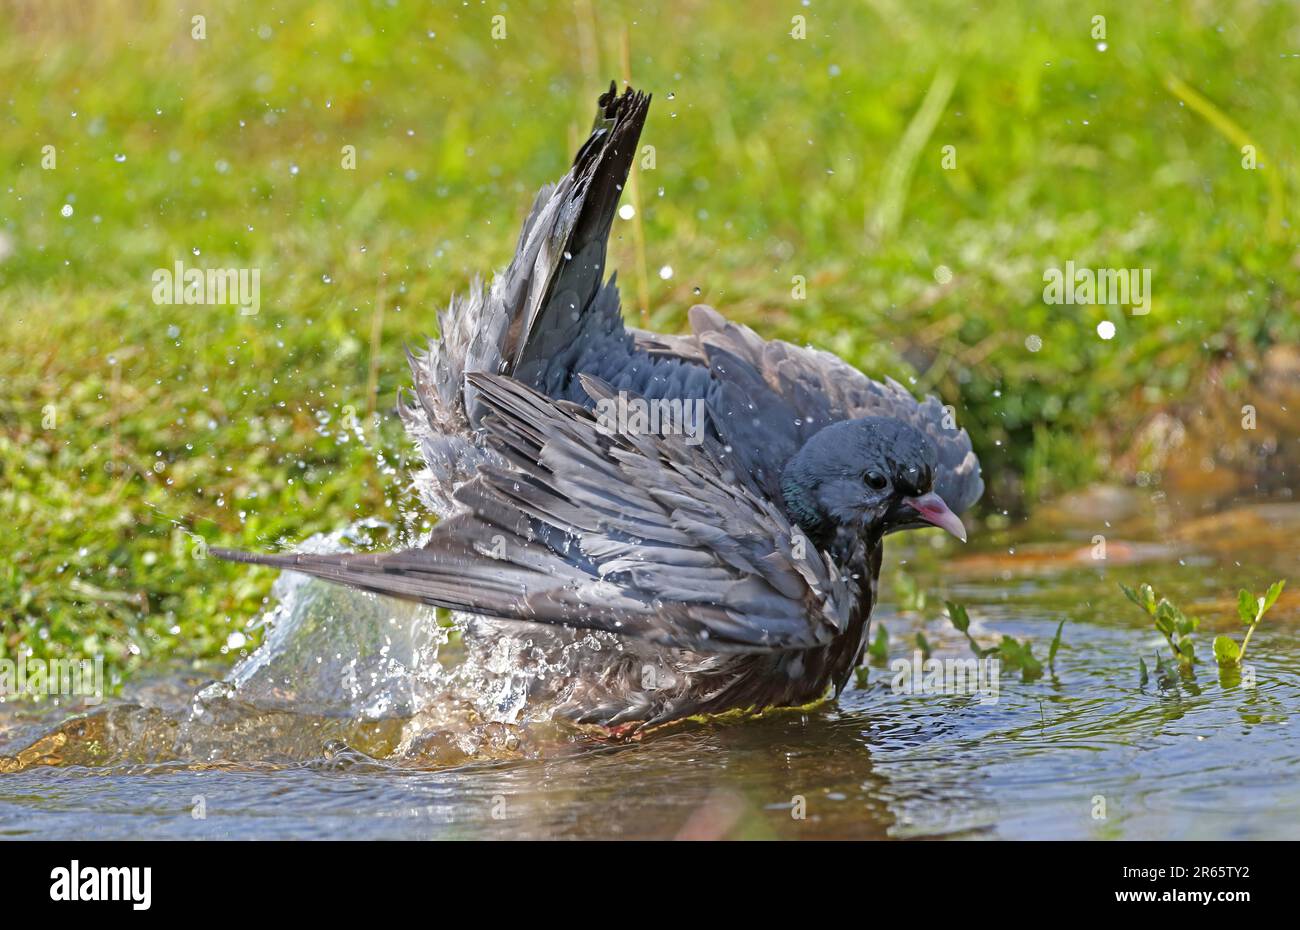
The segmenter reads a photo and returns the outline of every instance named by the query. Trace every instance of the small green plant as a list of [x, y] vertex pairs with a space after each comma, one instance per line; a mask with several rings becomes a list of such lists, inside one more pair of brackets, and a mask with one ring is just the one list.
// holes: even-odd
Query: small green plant
[[1284, 578], [1272, 584], [1262, 596], [1254, 597], [1245, 588], [1239, 591], [1237, 608], [1239, 618], [1248, 629], [1240, 648], [1234, 640], [1224, 634], [1214, 638], [1213, 647], [1216, 660], [1221, 667], [1230, 667], [1239, 666], [1244, 657], [1247, 647], [1256, 627], [1270, 608], [1276, 603], [1286, 583]]
[[1200, 623], [1199, 618], [1189, 616], [1167, 599], [1162, 597], [1158, 599], [1151, 585], [1142, 583], [1137, 589], [1121, 584], [1122, 589], [1127, 597], [1151, 617], [1157, 630], [1166, 638], [1174, 657], [1182, 669], [1189, 670], [1196, 662], [1192, 637]]
[[925, 611], [927, 600], [926, 593], [912, 576], [900, 569], [895, 573], [893, 591], [900, 611], [921, 613]]
[[[1162, 690], [1169, 690], [1177, 687], [1181, 678], [1188, 677], [1187, 666], [1165, 660], [1163, 655], [1157, 652], [1153, 657], [1155, 664], [1154, 672], [1157, 687]], [[1139, 656], [1139, 687], [1144, 689], [1151, 679], [1152, 673], [1147, 664], [1144, 657]]]
[[[875, 634], [867, 648], [868, 663], [873, 666], [882, 667], [886, 664], [888, 657], [889, 636], [886, 628], [883, 623], [877, 622]], [[868, 667], [864, 665], [856, 669], [855, 674], [857, 688], [867, 688], [869, 673]]]
[[970, 622], [968, 613], [964, 605], [951, 601], [946, 601], [945, 604], [949, 618], [953, 626], [966, 637], [973, 651], [980, 657], [991, 654], [996, 649], [980, 647], [968, 631]]
[[1066, 620], [1063, 618], [1058, 625], [1056, 632], [1049, 646], [1048, 661], [1049, 668], [1055, 671], [1054, 664], [1055, 658], [1061, 645], [1063, 628]]
[[923, 660], [928, 660], [931, 655], [932, 649], [930, 644], [923, 632], [919, 631], [916, 634], [916, 648], [921, 652]]
[[888, 656], [889, 634], [883, 623], [878, 623], [875, 634], [867, 650], [870, 660], [875, 663], [884, 663]]
[[[1042, 664], [1033, 656], [1031, 643], [1019, 641], [1008, 635], [1003, 635], [999, 644], [982, 648], [969, 632], [970, 621], [967, 609], [959, 603], [947, 600], [946, 605], [949, 618], [955, 628], [964, 635], [976, 656], [982, 658], [996, 655], [1004, 667], [1010, 670], [1019, 670], [1023, 681], [1031, 681], [1041, 677], [1043, 673]], [[1064, 620], [1059, 624], [1049, 652], [1049, 664], [1053, 661], [1060, 644]]]
[[1020, 670], [1022, 681], [1032, 681], [1041, 677], [1043, 673], [1042, 664], [1033, 656], [1031, 644], [1027, 641], [1019, 641], [1005, 634], [996, 648], [998, 656], [1003, 665], [1011, 670]]

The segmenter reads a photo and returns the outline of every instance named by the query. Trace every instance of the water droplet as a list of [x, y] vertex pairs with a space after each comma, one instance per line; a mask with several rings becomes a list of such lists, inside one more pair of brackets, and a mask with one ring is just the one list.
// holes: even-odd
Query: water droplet
[[115, 162], [119, 163], [123, 163], [127, 160], [127, 156], [123, 153], [118, 153], [113, 156]]
[[65, 203], [60, 210], [61, 215], [66, 218], [72, 216], [74, 211], [71, 204]]

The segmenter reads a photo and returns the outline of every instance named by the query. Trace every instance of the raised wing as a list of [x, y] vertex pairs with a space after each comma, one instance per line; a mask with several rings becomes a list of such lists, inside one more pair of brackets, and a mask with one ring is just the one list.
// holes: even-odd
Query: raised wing
[[[280, 566], [375, 592], [490, 616], [598, 629], [704, 652], [763, 652], [824, 646], [847, 627], [854, 594], [830, 563], [775, 506], [737, 484], [708, 445], [689, 446], [682, 437], [611, 434], [581, 405], [552, 400], [513, 379], [474, 373], [469, 378], [486, 410], [482, 422], [490, 445], [507, 465], [487, 467], [455, 493], [462, 512], [436, 526], [425, 548], [385, 554], [264, 556], [219, 551], [221, 557]], [[587, 388], [598, 398], [608, 389], [590, 381]]]
[[508, 374], [551, 396], [570, 396], [577, 371], [591, 366], [590, 359], [605, 359], [608, 366], [630, 355], [632, 339], [623, 328], [616, 287], [603, 282], [607, 237], [646, 117], [651, 97], [628, 88], [621, 96], [613, 86], [600, 98], [593, 132], [577, 154], [570, 170], [555, 184], [542, 187], [524, 224], [511, 263], [486, 288], [476, 279], [465, 297], [457, 296], [439, 317], [439, 337], [409, 357], [414, 383], [414, 400], [401, 406], [403, 420], [420, 447], [430, 474], [421, 487], [436, 511], [446, 514], [453, 489], [490, 460], [472, 436], [483, 410], [465, 376], [470, 373]]

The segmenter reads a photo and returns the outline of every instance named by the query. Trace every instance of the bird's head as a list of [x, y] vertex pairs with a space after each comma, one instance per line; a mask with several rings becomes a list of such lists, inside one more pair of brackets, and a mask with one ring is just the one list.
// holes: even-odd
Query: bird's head
[[959, 518], [932, 488], [938, 463], [935, 446], [925, 434], [900, 420], [882, 417], [869, 417], [832, 423], [813, 435], [787, 463], [782, 474], [782, 491], [790, 516], [820, 545], [842, 528], [875, 540], [890, 532], [933, 525], [943, 528], [965, 542], [967, 532]]

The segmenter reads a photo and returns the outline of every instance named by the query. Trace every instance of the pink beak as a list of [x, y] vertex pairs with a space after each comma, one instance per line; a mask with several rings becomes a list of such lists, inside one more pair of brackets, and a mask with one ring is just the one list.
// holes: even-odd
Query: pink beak
[[923, 520], [947, 531], [963, 542], [967, 542], [967, 535], [964, 525], [958, 517], [937, 494], [931, 492], [912, 498], [905, 498], [904, 502], [913, 508]]

